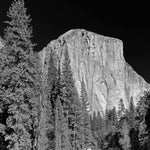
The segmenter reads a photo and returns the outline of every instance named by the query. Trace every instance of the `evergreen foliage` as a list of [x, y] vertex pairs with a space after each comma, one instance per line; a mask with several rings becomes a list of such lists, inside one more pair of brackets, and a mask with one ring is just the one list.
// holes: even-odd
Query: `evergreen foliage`
[[139, 149], [139, 145], [138, 142], [139, 144], [138, 134], [139, 130], [138, 132], [139, 125], [138, 121], [136, 119], [137, 114], [135, 108], [133, 98], [132, 96], [129, 103], [129, 109], [126, 115], [130, 131], [129, 129], [129, 133], [131, 145], [131, 149]]
[[136, 113], [135, 115], [135, 110], [134, 106], [133, 97], [131, 97], [129, 105], [129, 110], [127, 115], [128, 119], [128, 123], [130, 127], [130, 129], [134, 128], [135, 126], [135, 117]]
[[139, 136], [138, 134], [140, 145], [140, 149], [145, 150], [145, 149], [149, 149], [150, 145], [149, 146], [150, 140], [150, 126], [149, 121], [150, 123], [149, 119], [150, 109], [150, 92], [148, 91], [149, 92], [145, 92], [144, 95], [143, 95], [138, 103], [137, 111], [139, 119]]
[[120, 99], [118, 106], [118, 116], [119, 118], [123, 117], [123, 116], [125, 112], [125, 108], [124, 104], [123, 99]]
[[58, 149], [63, 150], [70, 150], [71, 148], [71, 146], [69, 140], [69, 130], [66, 118], [64, 116], [62, 103], [61, 105], [61, 100], [58, 96], [56, 104], [55, 121], [55, 127], [56, 141], [56, 145], [55, 149], [58, 150]]
[[64, 60], [62, 70], [62, 78], [61, 82], [62, 88], [62, 102], [64, 110], [64, 115], [67, 120], [69, 131], [70, 129], [69, 136], [69, 140], [71, 144], [72, 148], [72, 149], [76, 149], [77, 145], [77, 137], [79, 129], [79, 125], [77, 117], [79, 105], [79, 97], [76, 88], [74, 84], [74, 80], [72, 75], [72, 71], [70, 65], [69, 53], [68, 52], [67, 47], [65, 47], [64, 58]]
[[[64, 86], [62, 77], [63, 78], [61, 73], [60, 62], [59, 63], [58, 69], [57, 73], [57, 80], [55, 84], [56, 86], [52, 88], [55, 89], [55, 92], [50, 92], [53, 93], [54, 97], [53, 95], [52, 98], [57, 97], [57, 99], [52, 99], [53, 103], [53, 108], [55, 127], [55, 150], [59, 149], [64, 150], [69, 150], [71, 149], [70, 134], [71, 130], [69, 129], [68, 122], [68, 110], [66, 108], [66, 103], [64, 102], [67, 102], [67, 94], [65, 90], [65, 84]], [[56, 76], [54, 75], [52, 79], [54, 79]], [[54, 72], [53, 70], [50, 71]], [[67, 105], [68, 107], [70, 106], [68, 105]]]
[[122, 146], [123, 150], [130, 150], [131, 148], [130, 142], [129, 131], [129, 126], [125, 118], [123, 121], [123, 123], [121, 127], [121, 132], [120, 130], [121, 134], [121, 137], [119, 141], [121, 146]]
[[6, 124], [7, 132], [4, 139], [9, 141], [8, 148], [11, 150], [29, 150], [34, 147], [34, 140], [37, 122], [38, 115], [37, 110], [39, 102], [40, 86], [41, 82], [40, 77], [41, 76], [39, 66], [39, 58], [34, 54], [33, 49], [33, 45], [31, 41], [32, 31], [30, 25], [30, 21], [31, 21], [30, 17], [27, 13], [23, 0], [19, 0], [13, 2], [9, 10], [7, 15], [10, 20], [6, 22], [8, 26], [5, 30], [5, 42], [6, 40], [5, 46], [1, 51], [1, 71], [0, 86], [3, 105], [7, 110], [8, 115], [6, 120]]
[[[48, 145], [49, 149], [54, 149], [56, 145], [55, 138], [55, 107], [57, 98], [59, 94], [60, 82], [60, 76], [58, 71], [56, 67], [55, 68], [54, 59], [54, 54], [52, 51], [50, 54], [49, 65], [47, 79], [46, 83], [47, 85], [46, 90], [45, 90], [47, 94], [46, 95], [46, 109], [47, 119], [46, 117], [47, 131], [46, 138], [47, 138], [49, 142], [48, 142], [49, 144]], [[51, 107], [48, 107], [49, 106]]]
[[82, 145], [83, 143], [82, 147], [87, 148], [91, 147], [92, 140], [93, 136], [92, 138], [91, 128], [90, 117], [89, 112], [90, 114], [89, 110], [89, 106], [87, 94], [85, 87], [85, 84], [83, 80], [82, 79], [81, 86], [81, 99], [80, 97], [81, 101], [82, 117], [82, 136], [83, 134], [82, 139]]

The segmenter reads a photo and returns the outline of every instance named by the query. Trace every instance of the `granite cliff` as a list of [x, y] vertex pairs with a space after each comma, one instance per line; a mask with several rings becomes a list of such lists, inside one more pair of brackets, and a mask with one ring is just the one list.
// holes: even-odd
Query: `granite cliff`
[[128, 107], [129, 101], [132, 95], [135, 104], [136, 104], [141, 93], [145, 90], [149, 89], [150, 85], [146, 83], [144, 79], [134, 71], [132, 67], [125, 61], [123, 54], [123, 42], [119, 39], [107, 37], [81, 29], [74, 29], [76, 30], [71, 30], [62, 35], [57, 39], [51, 42], [39, 53], [41, 60], [42, 69], [43, 75], [43, 80], [44, 80], [48, 67], [48, 62], [51, 51], [55, 51], [55, 61], [57, 67], [59, 59], [62, 65], [63, 57], [63, 51], [67, 48], [70, 56], [72, 72], [73, 72], [73, 77], [75, 81], [75, 84], [80, 96], [80, 83], [83, 77], [85, 83], [88, 95], [91, 112], [96, 111], [104, 112], [106, 108], [112, 108], [114, 105], [117, 109], [119, 100], [122, 98], [126, 107]]

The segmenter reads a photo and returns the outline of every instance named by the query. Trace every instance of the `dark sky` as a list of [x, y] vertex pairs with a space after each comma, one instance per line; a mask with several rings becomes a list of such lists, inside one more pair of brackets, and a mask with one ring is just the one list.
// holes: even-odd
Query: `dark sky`
[[[111, 2], [104, 0], [98, 2], [94, 0], [87, 1], [81, 0], [45, 0], [25, 0], [26, 6], [28, 8], [28, 12], [31, 16], [32, 20], [33, 32], [33, 41], [37, 43], [36, 51], [39, 51], [48, 44], [51, 40], [55, 39], [62, 34], [71, 29], [81, 28], [107, 36], [118, 38], [122, 40], [124, 44], [124, 55], [127, 62], [133, 67], [136, 72], [144, 77], [144, 79], [150, 83], [150, 63], [149, 59], [150, 49], [150, 13], [148, 8], [149, 4], [136, 1], [136, 3], [126, 2], [121, 1], [119, 2], [115, 1]], [[4, 20], [7, 20], [6, 13], [10, 5], [11, 0], [0, 0], [0, 35], [3, 36], [3, 29], [5, 26], [3, 23]]]

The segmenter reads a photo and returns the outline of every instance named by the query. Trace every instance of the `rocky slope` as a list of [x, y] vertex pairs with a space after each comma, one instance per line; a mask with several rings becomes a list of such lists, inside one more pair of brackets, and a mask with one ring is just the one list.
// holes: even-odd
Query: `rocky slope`
[[56, 40], [50, 42], [39, 54], [41, 58], [41, 62], [43, 74], [43, 80], [47, 72], [49, 56], [51, 51], [55, 51], [56, 67], [59, 59], [62, 65], [63, 57], [63, 51], [67, 48], [70, 56], [71, 64], [73, 75], [77, 89], [80, 96], [80, 80], [84, 79], [89, 99], [90, 107], [92, 112], [97, 110], [103, 112], [105, 111], [105, 108], [112, 108], [114, 105], [117, 109], [119, 100], [122, 98], [126, 107], [128, 107], [129, 101], [132, 96], [136, 105], [139, 95], [145, 90], [149, 88], [150, 86], [149, 84], [145, 82], [143, 78], [134, 71], [130, 65], [126, 63], [123, 54], [123, 44], [121, 40], [113, 38], [103, 36], [84, 30], [78, 29], [74, 29], [76, 30], [71, 30], [61, 36]]

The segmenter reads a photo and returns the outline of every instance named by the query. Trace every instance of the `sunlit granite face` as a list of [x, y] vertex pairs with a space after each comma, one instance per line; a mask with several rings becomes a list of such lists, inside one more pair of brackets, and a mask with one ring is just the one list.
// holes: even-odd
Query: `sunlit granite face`
[[126, 63], [123, 54], [123, 44], [121, 40], [113, 38], [103, 36], [84, 30], [78, 29], [74, 30], [71, 30], [61, 36], [56, 40], [50, 42], [39, 54], [41, 58], [42, 67], [43, 73], [43, 77], [44, 79], [48, 68], [48, 63], [50, 52], [53, 51], [55, 52], [55, 62], [57, 67], [59, 59], [62, 65], [64, 54], [64, 50], [67, 49], [69, 53], [71, 62], [71, 66], [76, 87], [78, 91], [79, 95], [80, 95], [81, 80], [83, 79], [85, 83], [88, 95], [90, 106], [91, 112], [96, 111], [105, 112], [105, 108], [111, 108], [114, 106], [118, 109], [118, 101], [122, 98], [126, 107], [128, 107], [129, 101], [131, 96], [133, 97], [135, 105], [137, 103], [139, 95], [145, 90], [150, 87], [144, 80], [141, 76], [140, 76], [133, 70], [131, 66]]

